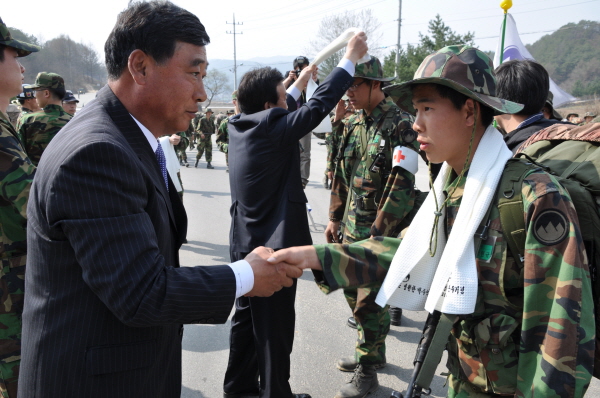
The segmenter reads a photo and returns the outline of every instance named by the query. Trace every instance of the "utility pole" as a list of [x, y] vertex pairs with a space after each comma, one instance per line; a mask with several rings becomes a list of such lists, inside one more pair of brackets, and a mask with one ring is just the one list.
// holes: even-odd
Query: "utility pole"
[[230, 24], [233, 25], [233, 32], [229, 31], [225, 32], [228, 34], [233, 34], [234, 42], [234, 90], [238, 89], [237, 88], [237, 70], [236, 49], [236, 35], [241, 34], [243, 34], [243, 32], [236, 33], [236, 26], [239, 25], [243, 25], [243, 23], [236, 23], [235, 20], [235, 14], [233, 14], [233, 23], [226, 22], [226, 24]]
[[397, 71], [397, 66], [399, 63], [401, 46], [400, 48], [401, 36], [401, 25], [402, 21], [401, 17], [402, 13], [402, 0], [399, 0], [399, 8], [398, 29], [397, 50], [396, 56], [396, 60], [395, 77], [397, 77], [398, 76]]

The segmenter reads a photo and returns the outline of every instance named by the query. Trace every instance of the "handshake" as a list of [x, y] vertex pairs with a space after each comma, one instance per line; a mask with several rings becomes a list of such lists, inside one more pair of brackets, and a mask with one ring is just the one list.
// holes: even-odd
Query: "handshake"
[[322, 268], [313, 246], [300, 246], [280, 250], [276, 252], [269, 248], [263, 247], [258, 247], [244, 258], [251, 265], [254, 275], [254, 285], [251, 291], [246, 294], [246, 296], [251, 296], [267, 297], [280, 290], [284, 287], [288, 287], [292, 286], [294, 278], [299, 278], [302, 274], [303, 270], [308, 268], [316, 270], [321, 270]]

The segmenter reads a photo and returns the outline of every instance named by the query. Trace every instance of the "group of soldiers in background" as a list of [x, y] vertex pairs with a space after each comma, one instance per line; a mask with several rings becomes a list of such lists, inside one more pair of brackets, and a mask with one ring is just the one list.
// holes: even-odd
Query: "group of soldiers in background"
[[64, 79], [56, 73], [40, 72], [37, 76], [34, 85], [22, 84], [23, 91], [16, 97], [16, 101], [19, 105], [20, 109], [13, 103], [9, 110], [8, 115], [16, 130], [19, 139], [32, 163], [37, 166], [43, 152], [53, 138], [75, 115], [79, 101], [73, 94], [71, 90], [66, 90]]
[[600, 118], [597, 114], [596, 112], [586, 112], [583, 117], [584, 118], [579, 117], [579, 114], [575, 113], [569, 113], [565, 119], [564, 120], [572, 123], [581, 126], [585, 125], [589, 123], [593, 123], [600, 122]]

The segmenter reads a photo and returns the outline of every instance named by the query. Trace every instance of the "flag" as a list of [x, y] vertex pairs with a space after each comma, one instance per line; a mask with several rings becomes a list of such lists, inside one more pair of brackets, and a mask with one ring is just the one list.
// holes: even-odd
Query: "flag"
[[[503, 62], [516, 59], [526, 59], [535, 60], [523, 44], [519, 36], [515, 21], [512, 16], [513, 15], [508, 14], [506, 20], [506, 24], [504, 46], [504, 55]], [[564, 91], [550, 78], [550, 90], [553, 94], [553, 106], [556, 107], [564, 103], [575, 100], [576, 98]], [[500, 58], [502, 42], [502, 24], [500, 30], [500, 37], [494, 59], [494, 64], [496, 67], [500, 65]]]

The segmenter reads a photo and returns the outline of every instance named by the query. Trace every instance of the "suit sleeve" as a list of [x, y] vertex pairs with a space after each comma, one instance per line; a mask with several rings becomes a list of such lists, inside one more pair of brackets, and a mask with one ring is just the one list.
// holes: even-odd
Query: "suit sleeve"
[[159, 240], [172, 239], [170, 229], [159, 236], [155, 223], [169, 226], [170, 221], [165, 201], [140, 168], [131, 166], [130, 151], [118, 145], [104, 141], [91, 143], [82, 147], [63, 163], [49, 191], [45, 205], [49, 225], [56, 231], [61, 231], [72, 247], [84, 281], [117, 318], [129, 326], [147, 326], [178, 323], [194, 323], [203, 318], [209, 323], [223, 323], [227, 318], [235, 298], [235, 277], [229, 266], [193, 267], [174, 268], [171, 259], [166, 259], [161, 253]]
[[318, 88], [310, 100], [295, 111], [289, 112], [283, 109], [273, 109], [269, 114], [267, 122], [267, 133], [272, 141], [277, 145], [282, 146], [287, 146], [296, 144], [299, 139], [314, 130], [336, 105], [353, 80], [352, 76], [342, 68], [337, 67]]

